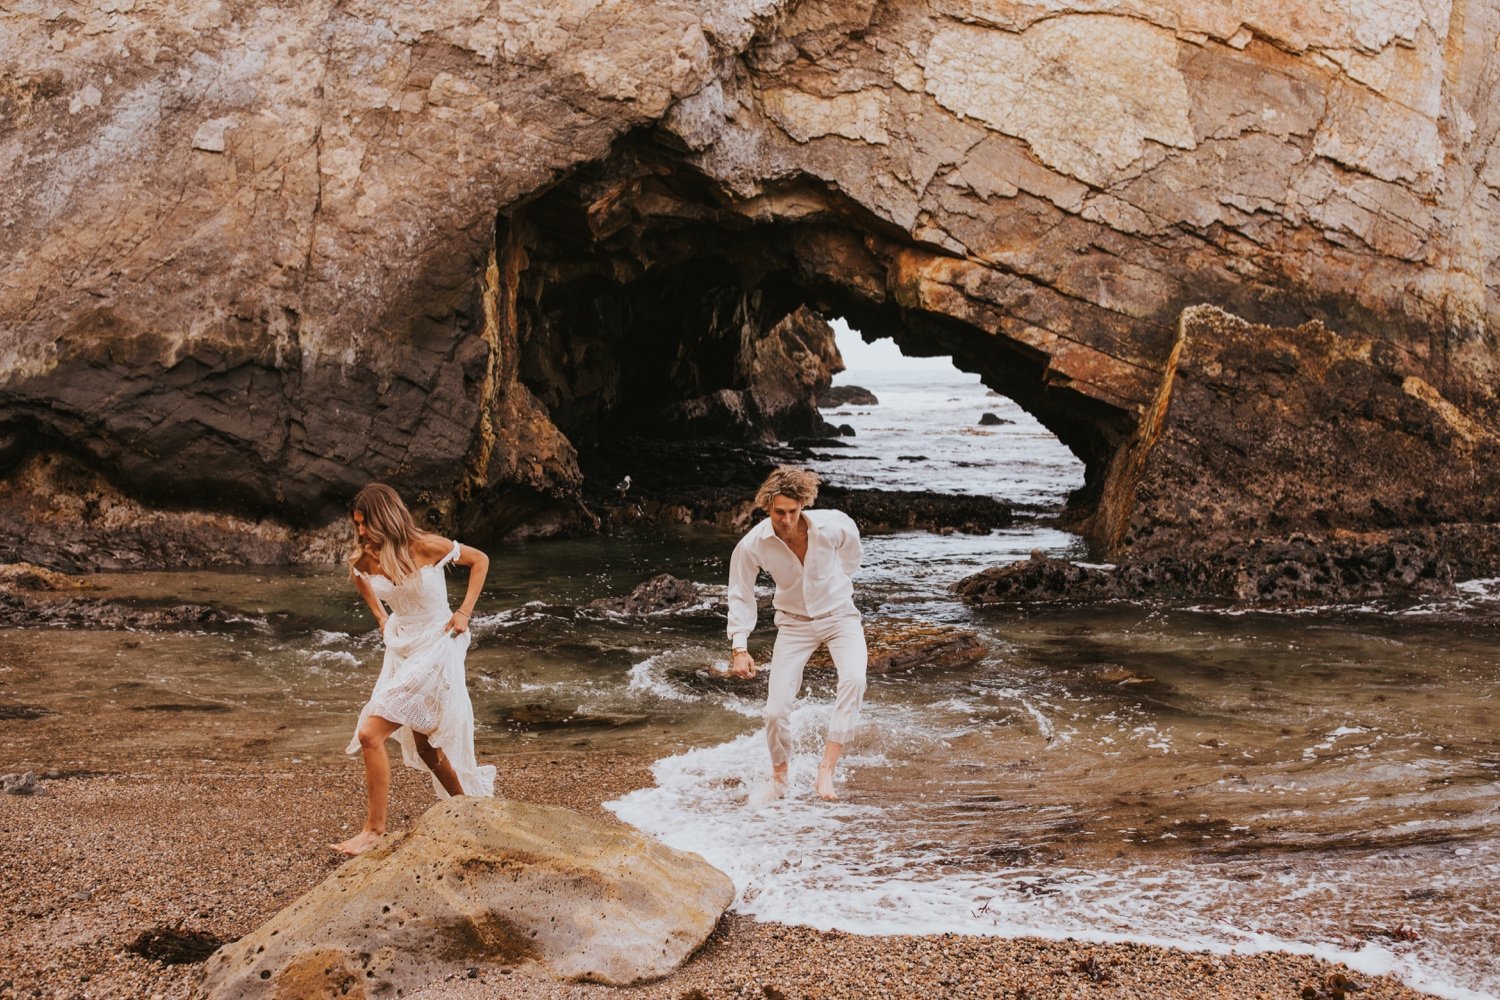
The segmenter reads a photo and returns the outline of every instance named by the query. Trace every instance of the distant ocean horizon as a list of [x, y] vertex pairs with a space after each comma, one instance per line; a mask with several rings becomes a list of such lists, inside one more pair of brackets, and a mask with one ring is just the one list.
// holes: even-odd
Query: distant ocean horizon
[[[1083, 464], [1044, 427], [1016, 403], [985, 388], [978, 375], [958, 371], [947, 358], [904, 358], [889, 340], [866, 345], [842, 320], [833, 323], [847, 368], [834, 378], [833, 385], [858, 385], [873, 392], [879, 401], [877, 406], [850, 406], [822, 410], [827, 421], [855, 429], [852, 449], [829, 449], [816, 467], [831, 482], [841, 486], [895, 490], [923, 490], [962, 495], [986, 495], [1005, 503], [1060, 508], [1071, 491], [1083, 485]], [[987, 413], [1000, 422], [980, 424]]]

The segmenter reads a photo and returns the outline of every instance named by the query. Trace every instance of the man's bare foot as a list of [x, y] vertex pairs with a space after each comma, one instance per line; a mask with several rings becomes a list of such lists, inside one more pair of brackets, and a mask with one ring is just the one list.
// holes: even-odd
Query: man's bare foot
[[788, 769], [784, 766], [778, 769], [774, 769], [770, 781], [757, 783], [753, 790], [748, 798], [748, 804], [754, 806], [764, 805], [786, 797], [789, 788]]
[[827, 801], [834, 801], [839, 799], [834, 786], [834, 767], [819, 766], [815, 786], [815, 791], [820, 798]]
[[352, 838], [335, 845], [330, 845], [331, 849], [350, 856], [356, 856], [369, 850], [384, 834], [368, 830], [363, 830]]

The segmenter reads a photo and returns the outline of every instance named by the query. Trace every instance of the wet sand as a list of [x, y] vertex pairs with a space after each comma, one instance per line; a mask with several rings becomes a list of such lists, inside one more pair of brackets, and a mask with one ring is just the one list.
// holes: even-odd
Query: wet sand
[[[0, 795], [0, 835], [6, 846], [0, 897], [0, 997], [189, 997], [197, 981], [197, 964], [164, 965], [126, 950], [143, 932], [160, 927], [205, 932], [225, 941], [245, 934], [332, 872], [342, 860], [324, 846], [355, 833], [362, 819], [362, 773], [357, 760], [218, 762], [173, 756], [164, 760], [71, 762], [35, 796]], [[976, 998], [1167, 997], [1290, 998], [1342, 971], [1361, 983], [1365, 1000], [1424, 996], [1389, 979], [1360, 976], [1314, 959], [1284, 955], [1222, 956], [1141, 946], [955, 936], [868, 937], [756, 922], [730, 915], [698, 954], [673, 976], [646, 986], [626, 989], [549, 982], [491, 968], [465, 969], [414, 994], [426, 1000], [470, 998], [761, 998], [972, 997]], [[650, 782], [649, 756], [582, 749], [490, 756], [500, 767], [504, 794], [610, 818], [600, 804]], [[46, 722], [0, 721], [5, 770], [47, 768]], [[426, 777], [398, 766], [393, 784], [392, 829], [403, 829], [434, 801]], [[75, 745], [52, 759], [87, 756], [87, 748]]]

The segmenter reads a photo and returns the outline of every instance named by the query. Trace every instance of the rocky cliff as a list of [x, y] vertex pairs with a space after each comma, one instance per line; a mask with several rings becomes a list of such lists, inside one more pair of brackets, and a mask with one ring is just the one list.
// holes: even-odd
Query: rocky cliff
[[[8, 182], [0, 289], [0, 548], [44, 560], [51, 539], [89, 560], [64, 513], [131, 504], [188, 526], [167, 555], [116, 536], [113, 562], [302, 557], [360, 481], [384, 477], [415, 497], [434, 523], [505, 533], [588, 527], [578, 456], [622, 431], [780, 433], [817, 419], [811, 402], [837, 364], [821, 320], [836, 315], [915, 354], [946, 354], [1031, 410], [1086, 462], [1086, 481], [1069, 514], [1102, 554], [1131, 549], [1171, 481], [1203, 472], [1189, 445], [1151, 466], [1169, 411], [1223, 402], [1174, 398], [1185, 309], [1206, 302], [1253, 323], [1391, 351], [1416, 394], [1480, 439], [1496, 432], [1500, 261], [1500, 102], [1500, 9], [1488, 4], [1398, 2], [1328, 11], [1318, 4], [1081, 3], [815, 2], [475, 4], [449, 0], [409, 9], [355, 2], [274, 6], [104, 1], [7, 7], [0, 141]], [[1432, 461], [1392, 468], [1372, 448], [1357, 479], [1425, 474]], [[1453, 476], [1442, 494], [1469, 512], [1482, 482]], [[1352, 532], [1398, 520], [1368, 507], [1337, 524]], [[1241, 496], [1233, 471], [1215, 499], [1230, 526]], [[1267, 407], [1265, 418], [1300, 425], [1293, 407]], [[1318, 373], [1292, 368], [1283, 382], [1312, 385]]]

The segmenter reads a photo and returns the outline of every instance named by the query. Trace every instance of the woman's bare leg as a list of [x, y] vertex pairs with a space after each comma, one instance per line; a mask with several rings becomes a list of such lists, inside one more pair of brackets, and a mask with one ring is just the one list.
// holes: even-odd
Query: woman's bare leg
[[454, 797], [464, 794], [461, 784], [451, 764], [443, 751], [431, 745], [426, 734], [413, 731], [417, 751], [424, 763], [447, 792]]
[[386, 744], [391, 735], [400, 728], [400, 724], [377, 716], [369, 716], [360, 727], [358, 734], [365, 766], [368, 802], [366, 823], [362, 831], [350, 839], [332, 846], [334, 850], [351, 855], [357, 855], [367, 851], [386, 830], [390, 777], [390, 767]]

